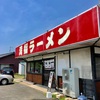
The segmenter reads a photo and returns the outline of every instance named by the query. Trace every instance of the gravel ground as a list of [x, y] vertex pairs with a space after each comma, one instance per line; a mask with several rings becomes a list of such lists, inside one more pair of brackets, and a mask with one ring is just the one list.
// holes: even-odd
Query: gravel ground
[[14, 84], [5, 85], [5, 86], [0, 85], [0, 100], [46, 100], [45, 94], [37, 90], [32, 88], [18, 83], [14, 83]]

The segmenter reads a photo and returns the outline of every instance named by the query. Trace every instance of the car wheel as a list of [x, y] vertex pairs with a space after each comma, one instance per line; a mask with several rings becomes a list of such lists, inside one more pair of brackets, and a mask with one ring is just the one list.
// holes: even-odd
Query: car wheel
[[8, 84], [8, 80], [6, 79], [2, 79], [1, 82], [2, 85], [4, 85]]

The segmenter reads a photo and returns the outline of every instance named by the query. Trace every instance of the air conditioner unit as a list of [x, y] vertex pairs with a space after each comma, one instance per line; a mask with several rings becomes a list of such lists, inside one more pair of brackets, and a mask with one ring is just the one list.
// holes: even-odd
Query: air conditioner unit
[[63, 69], [62, 72], [63, 88], [63, 94], [64, 94], [73, 98], [75, 98], [79, 96], [79, 73], [78, 68], [66, 68], [68, 69]]
[[69, 97], [70, 95], [69, 96], [70, 93], [70, 87], [68, 83], [63, 83], [63, 94], [66, 95], [66, 93]]
[[64, 68], [62, 71], [62, 72], [63, 81], [67, 82], [65, 81], [69, 82], [70, 78], [69, 77], [69, 70], [67, 69], [65, 70]]

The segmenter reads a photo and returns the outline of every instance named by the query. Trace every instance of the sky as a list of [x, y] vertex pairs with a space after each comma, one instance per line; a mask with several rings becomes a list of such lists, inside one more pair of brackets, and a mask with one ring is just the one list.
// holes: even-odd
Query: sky
[[15, 48], [20, 45], [40, 35], [45, 33], [47, 30], [51, 30], [51, 29], [68, 20], [72, 18], [94, 6], [99, 4], [99, 0], [0, 0], [0, 54], [8, 53], [11, 52], [15, 52]]

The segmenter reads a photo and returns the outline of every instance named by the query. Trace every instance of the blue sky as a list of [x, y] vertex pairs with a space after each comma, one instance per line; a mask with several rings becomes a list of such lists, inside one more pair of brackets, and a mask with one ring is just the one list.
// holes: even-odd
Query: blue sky
[[98, 4], [99, 4], [99, 0], [0, 0], [0, 54], [7, 53], [11, 51], [15, 51], [15, 49], [17, 46], [22, 44], [37, 36], [46, 32], [46, 31], [51, 29], [75, 16], [92, 7]]

